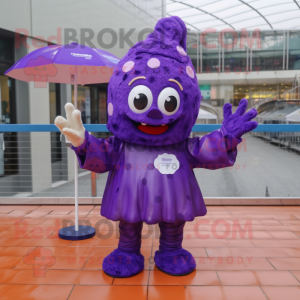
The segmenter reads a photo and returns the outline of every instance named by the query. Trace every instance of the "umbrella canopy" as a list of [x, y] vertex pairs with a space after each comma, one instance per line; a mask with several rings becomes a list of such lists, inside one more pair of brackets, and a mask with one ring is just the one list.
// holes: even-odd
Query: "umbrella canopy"
[[[83, 85], [88, 84], [108, 82], [119, 60], [118, 58], [103, 50], [95, 49], [75, 43], [62, 46], [60, 45], [51, 45], [34, 51], [30, 53], [13, 65], [5, 74], [16, 79], [28, 82], [35, 81], [35, 87], [42, 87], [47, 86], [47, 82], [74, 84], [74, 100], [75, 108], [77, 108], [77, 84]], [[59, 236], [62, 238], [73, 240], [89, 238], [95, 235], [95, 230], [89, 226], [78, 226], [78, 164], [76, 156], [74, 154], [75, 178], [75, 226], [60, 229]]]
[[69, 83], [74, 84], [75, 73], [77, 76], [77, 83], [81, 85], [108, 82], [119, 60], [117, 57], [106, 51], [85, 46], [76, 43], [72, 43], [67, 45], [52, 45], [38, 49], [28, 54], [13, 65], [5, 74], [6, 75], [16, 79], [28, 82], [33, 81], [36, 83], [44, 83], [48, 82], [59, 83]]

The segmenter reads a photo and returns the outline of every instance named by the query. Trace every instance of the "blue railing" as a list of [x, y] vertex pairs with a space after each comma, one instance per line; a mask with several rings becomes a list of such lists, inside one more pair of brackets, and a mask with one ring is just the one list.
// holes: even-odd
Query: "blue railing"
[[[59, 132], [59, 129], [55, 125], [51, 124], [0, 124], [0, 132]], [[257, 128], [253, 132], [300, 132], [300, 124], [259, 124]], [[210, 132], [220, 128], [222, 124], [195, 124], [192, 129], [193, 132]], [[109, 132], [105, 124], [85, 124], [84, 127], [90, 132]]]

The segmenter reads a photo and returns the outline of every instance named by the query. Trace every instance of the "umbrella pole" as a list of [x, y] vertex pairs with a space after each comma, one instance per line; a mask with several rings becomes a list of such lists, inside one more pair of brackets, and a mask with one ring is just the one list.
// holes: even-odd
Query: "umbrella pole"
[[[75, 152], [74, 154], [74, 161], [75, 179], [75, 231], [78, 231], [78, 163], [77, 158]], [[76, 110], [77, 108], [77, 71], [75, 68], [74, 92], [74, 104]]]
[[[75, 152], [74, 155], [74, 170], [75, 176], [74, 180], [75, 186], [75, 226], [70, 226], [62, 228], [59, 231], [59, 237], [62, 239], [75, 241], [73, 240], [82, 240], [91, 238], [95, 236], [95, 228], [85, 225], [78, 225], [78, 163], [77, 158]], [[77, 68], [75, 65], [74, 84], [74, 105], [77, 110], [77, 93], [78, 95], [77, 86], [78, 77], [77, 72]]]

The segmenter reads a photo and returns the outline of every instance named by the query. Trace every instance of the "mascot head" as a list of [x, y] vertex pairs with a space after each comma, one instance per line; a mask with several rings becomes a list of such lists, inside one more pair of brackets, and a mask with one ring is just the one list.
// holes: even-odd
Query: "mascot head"
[[181, 142], [188, 137], [197, 118], [200, 106], [201, 96], [195, 72], [191, 61], [186, 52], [186, 40], [187, 32], [184, 22], [176, 16], [159, 20], [155, 27], [154, 32], [148, 35], [145, 41], [139, 42], [129, 50], [126, 56], [122, 58], [110, 80], [108, 90], [108, 129], [118, 138], [126, 142], [152, 146], [167, 145]]

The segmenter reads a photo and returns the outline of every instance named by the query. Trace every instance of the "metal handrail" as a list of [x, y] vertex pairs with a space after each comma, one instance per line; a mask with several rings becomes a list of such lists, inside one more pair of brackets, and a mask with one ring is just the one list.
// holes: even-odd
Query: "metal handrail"
[[[51, 124], [0, 124], [0, 132], [59, 132], [59, 129], [55, 125]], [[300, 124], [259, 124], [257, 128], [252, 131], [257, 132], [300, 132]], [[221, 124], [197, 124], [192, 127], [192, 132], [210, 132], [221, 128]], [[105, 124], [84, 124], [85, 129], [90, 132], [109, 132]]]

